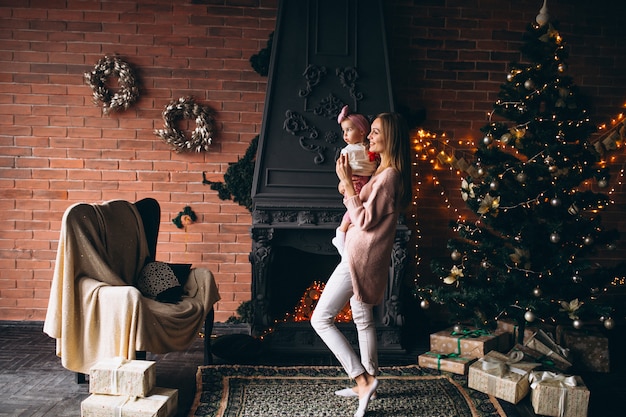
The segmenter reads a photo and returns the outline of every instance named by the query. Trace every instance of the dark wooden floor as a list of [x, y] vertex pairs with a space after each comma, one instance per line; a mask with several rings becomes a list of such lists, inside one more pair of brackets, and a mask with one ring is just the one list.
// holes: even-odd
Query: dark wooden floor
[[[42, 332], [42, 322], [0, 322], [0, 417], [80, 417], [80, 403], [89, 396], [87, 384], [77, 384], [73, 373], [63, 368], [54, 353], [54, 341]], [[157, 386], [179, 389], [179, 408], [177, 417], [188, 416], [195, 394], [195, 380], [197, 368], [203, 361], [202, 339], [198, 339], [187, 351], [160, 355], [148, 354], [148, 359], [156, 361]], [[622, 361], [616, 361], [619, 371], [608, 374], [587, 374], [582, 377], [592, 391], [588, 417], [621, 417], [626, 415], [623, 404], [626, 397], [626, 389]], [[329, 354], [290, 356], [268, 354], [257, 359], [257, 364], [272, 365], [338, 365]], [[399, 355], [381, 355], [381, 365], [387, 366], [414, 363], [421, 349], [418, 345], [417, 350]], [[510, 406], [504, 407], [517, 417], [535, 417], [528, 397], [514, 407]], [[216, 332], [228, 332], [228, 328], [217, 326]], [[623, 354], [626, 350], [623, 343], [619, 349]], [[216, 358], [217, 363], [224, 362]]]

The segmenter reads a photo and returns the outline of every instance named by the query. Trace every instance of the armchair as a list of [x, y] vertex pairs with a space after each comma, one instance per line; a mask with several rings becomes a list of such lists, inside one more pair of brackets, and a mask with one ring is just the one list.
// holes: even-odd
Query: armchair
[[113, 357], [132, 359], [144, 357], [146, 351], [159, 354], [187, 349], [205, 325], [204, 352], [204, 364], [211, 363], [210, 338], [214, 317], [213, 306], [220, 298], [212, 272], [205, 268], [192, 268], [181, 281], [183, 285], [182, 298], [176, 302], [161, 302], [141, 292], [136, 285], [144, 267], [155, 260], [160, 220], [160, 205], [155, 199], [147, 198], [133, 203], [117, 200], [101, 204], [77, 203], [67, 209], [63, 217], [47, 313], [43, 331], [56, 340], [56, 353], [64, 367], [80, 374], [86, 374], [98, 360]]

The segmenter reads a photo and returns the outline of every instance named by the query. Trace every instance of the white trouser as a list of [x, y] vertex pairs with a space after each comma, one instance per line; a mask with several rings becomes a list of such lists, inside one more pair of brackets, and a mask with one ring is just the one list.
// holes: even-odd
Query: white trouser
[[[367, 371], [371, 375], [378, 375], [378, 363], [376, 330], [373, 317], [373, 305], [357, 301], [354, 296], [349, 265], [344, 257], [341, 261], [328, 280], [311, 318], [311, 325], [320, 337], [340, 362], [350, 378], [354, 378]], [[351, 308], [353, 320], [356, 325], [361, 358], [359, 358], [348, 341], [335, 324], [335, 318], [349, 300]]]

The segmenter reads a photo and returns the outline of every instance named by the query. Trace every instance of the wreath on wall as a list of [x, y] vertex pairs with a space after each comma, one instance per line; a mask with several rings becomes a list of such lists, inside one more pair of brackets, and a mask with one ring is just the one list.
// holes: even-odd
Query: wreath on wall
[[[199, 152], [203, 151], [207, 151], [212, 142], [215, 126], [214, 111], [207, 106], [196, 103], [192, 97], [182, 97], [177, 100], [167, 105], [163, 113], [165, 129], [161, 129], [155, 130], [155, 134], [160, 137], [173, 148], [176, 152], [191, 151]], [[196, 126], [189, 139], [183, 131], [178, 128], [179, 121], [185, 119], [195, 120]]]
[[[98, 61], [92, 71], [84, 74], [85, 80], [93, 92], [94, 103], [102, 106], [104, 115], [112, 111], [117, 111], [126, 110], [139, 98], [139, 90], [137, 78], [133, 69], [130, 65], [117, 56], [105, 56]], [[116, 77], [118, 80], [119, 91], [112, 92], [109, 86], [109, 78]]]

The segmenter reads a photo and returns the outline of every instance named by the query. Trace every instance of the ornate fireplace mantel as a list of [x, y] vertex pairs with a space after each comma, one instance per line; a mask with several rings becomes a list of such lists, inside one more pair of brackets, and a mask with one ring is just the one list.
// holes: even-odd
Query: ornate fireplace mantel
[[[252, 188], [253, 207], [251, 232], [252, 296], [254, 311], [253, 331], [258, 334], [273, 326], [281, 314], [274, 305], [283, 294], [283, 287], [296, 284], [293, 280], [304, 279], [313, 268], [327, 279], [339, 259], [331, 240], [345, 210], [337, 190], [336, 159], [345, 144], [336, 118], [343, 106], [372, 118], [379, 113], [394, 110], [388, 64], [382, 0], [281, 0], [278, 9], [277, 25], [273, 38], [267, 93]], [[403, 324], [401, 305], [401, 289], [407, 258], [409, 232], [404, 224], [399, 223], [390, 264], [389, 283], [383, 303], [376, 308], [377, 326], [389, 330], [386, 337], [394, 344], [397, 329]], [[284, 271], [285, 265], [293, 262], [295, 271]]]

